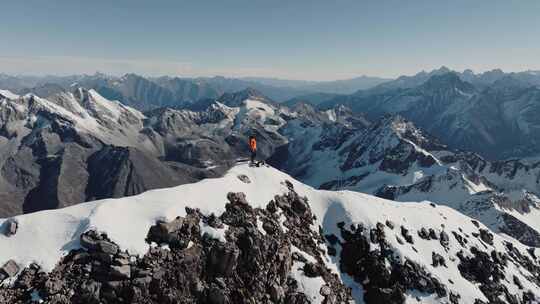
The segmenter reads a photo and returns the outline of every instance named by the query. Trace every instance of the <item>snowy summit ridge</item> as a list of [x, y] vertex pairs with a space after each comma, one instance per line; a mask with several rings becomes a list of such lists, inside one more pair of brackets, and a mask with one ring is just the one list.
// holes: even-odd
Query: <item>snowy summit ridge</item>
[[[252, 168], [245, 165], [236, 165], [222, 178], [209, 179], [172, 188], [149, 191], [136, 196], [91, 202], [61, 209], [39, 212], [0, 220], [2, 228], [11, 220], [17, 223], [16, 233], [9, 236], [0, 235], [0, 266], [11, 260], [21, 268], [28, 267], [14, 279], [14, 293], [6, 293], [9, 284], [0, 288], [0, 297], [26, 297], [31, 291], [47, 300], [64, 297], [79, 301], [79, 295], [70, 294], [70, 290], [88, 290], [88, 284], [93, 284], [93, 291], [83, 295], [107, 301], [111, 286], [115, 286], [115, 297], [135, 297], [177, 295], [203, 297], [210, 303], [223, 303], [238, 296], [233, 290], [243, 290], [254, 298], [267, 296], [288, 303], [334, 303], [340, 301], [362, 303], [413, 303], [494, 303], [534, 303], [540, 295], [539, 281], [540, 266], [535, 249], [493, 232], [486, 226], [450, 208], [426, 202], [399, 203], [356, 192], [316, 190], [271, 167]], [[285, 280], [265, 286], [245, 286], [234, 279], [247, 273], [251, 260], [266, 256], [282, 256], [283, 269], [277, 272]], [[173, 288], [174, 269], [195, 252], [202, 260], [202, 277], [178, 279], [199, 282], [197, 291], [180, 291]], [[66, 273], [64, 269], [83, 269], [89, 264], [89, 277], [78, 277], [75, 272]], [[34, 263], [51, 274], [39, 277], [32, 276]], [[100, 271], [109, 271], [115, 275], [115, 282], [100, 277]], [[272, 242], [278, 242], [280, 254], [265, 251]], [[211, 258], [216, 250], [222, 253], [222, 265]], [[26, 291], [19, 289], [21, 278], [31, 287]], [[162, 292], [151, 288], [156, 284], [163, 284]], [[69, 287], [63, 279], [67, 277], [72, 280]], [[344, 284], [353, 290], [349, 297]], [[243, 247], [248, 238], [252, 245]], [[100, 237], [87, 231], [103, 233]], [[138, 290], [134, 295], [124, 290]], [[269, 274], [277, 270], [269, 266]]]

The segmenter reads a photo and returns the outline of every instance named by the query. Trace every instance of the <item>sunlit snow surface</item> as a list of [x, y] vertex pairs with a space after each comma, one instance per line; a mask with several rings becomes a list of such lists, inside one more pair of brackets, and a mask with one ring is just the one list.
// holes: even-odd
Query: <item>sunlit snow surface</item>
[[0, 95], [1, 95], [7, 98], [8, 99], [18, 99], [20, 96], [11, 92], [7, 90], [0, 90]]
[[[473, 303], [475, 298], [485, 299], [478, 287], [461, 277], [457, 267], [459, 259], [455, 258], [457, 252], [462, 249], [452, 236], [448, 251], [444, 250], [438, 241], [428, 241], [415, 237], [414, 250], [410, 244], [399, 245], [394, 235], [399, 233], [399, 225], [407, 226], [413, 236], [422, 227], [430, 227], [440, 231], [444, 229], [448, 233], [462, 229], [463, 233], [469, 235], [478, 230], [469, 218], [450, 208], [442, 206], [432, 207], [428, 202], [418, 203], [402, 203], [380, 199], [369, 195], [350, 191], [337, 192], [316, 190], [297, 181], [276, 169], [263, 167], [253, 169], [247, 165], [239, 165], [231, 169], [223, 178], [207, 179], [199, 182], [166, 189], [154, 190], [135, 196], [117, 199], [109, 199], [86, 203], [67, 208], [17, 216], [19, 228], [16, 234], [10, 238], [0, 235], [0, 265], [12, 258], [23, 266], [35, 261], [49, 271], [69, 250], [80, 247], [79, 238], [81, 233], [91, 228], [104, 232], [124, 249], [136, 254], [143, 254], [149, 249], [145, 239], [149, 228], [158, 219], [172, 220], [177, 216], [185, 215], [185, 206], [196, 207], [206, 214], [214, 213], [218, 215], [224, 211], [227, 192], [245, 192], [248, 202], [254, 207], [264, 207], [274, 196], [288, 191], [284, 181], [290, 180], [299, 194], [307, 196], [312, 210], [317, 218], [317, 224], [323, 227], [326, 233], [333, 233], [339, 236], [337, 222], [354, 223], [363, 223], [367, 229], [388, 219], [395, 223], [396, 229], [385, 228], [386, 238], [399, 257], [417, 262], [450, 288], [460, 294], [462, 303]], [[306, 293], [318, 292], [321, 282], [305, 277], [297, 269], [301, 266], [295, 263], [292, 274]], [[507, 277], [517, 276], [526, 288], [538, 294], [538, 288], [526, 279], [527, 271], [509, 263]], [[445, 257], [449, 268], [431, 266], [431, 252], [437, 252]], [[353, 287], [357, 302], [361, 303], [362, 288], [346, 275], [341, 275], [345, 283]], [[338, 273], [339, 254], [335, 257], [326, 256], [327, 266]], [[504, 252], [503, 237], [494, 235], [494, 249]], [[412, 303], [417, 301], [413, 298], [417, 296], [425, 303], [435, 302], [433, 296], [409, 295]], [[222, 231], [204, 228], [205, 232], [222, 241]], [[485, 247], [477, 238], [470, 237], [468, 246]], [[521, 294], [514, 284], [506, 284], [511, 293]], [[241, 173], [248, 176], [252, 183], [244, 183], [238, 177]], [[520, 251], [525, 252], [526, 247], [509, 239]], [[322, 298], [318, 294], [307, 294], [318, 302]], [[448, 284], [449, 279], [453, 281], [452, 285]], [[0, 225], [6, 220], [2, 218]]]

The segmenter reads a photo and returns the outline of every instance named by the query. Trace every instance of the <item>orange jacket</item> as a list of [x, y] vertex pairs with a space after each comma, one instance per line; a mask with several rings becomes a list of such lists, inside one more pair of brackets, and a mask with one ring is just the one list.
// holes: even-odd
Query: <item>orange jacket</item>
[[257, 145], [256, 140], [255, 138], [251, 138], [249, 141], [250, 150], [252, 151], [256, 151], [257, 149]]

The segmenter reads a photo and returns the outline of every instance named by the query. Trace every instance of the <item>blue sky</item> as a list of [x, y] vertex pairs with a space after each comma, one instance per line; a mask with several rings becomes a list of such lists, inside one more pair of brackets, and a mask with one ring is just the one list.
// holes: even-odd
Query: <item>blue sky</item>
[[213, 76], [258, 76], [316, 80], [342, 79], [362, 75], [390, 77], [446, 66], [458, 70], [469, 68], [478, 71], [500, 68], [506, 71], [540, 69], [540, 1], [459, 0], [445, 1], [377, 1], [343, 0], [327, 1], [193, 0], [148, 1], [136, 0], [93, 1], [63, 0], [3, 1], [0, 22], [0, 73], [35, 74], [62, 74], [103, 72], [113, 74], [132, 72], [148, 75]]

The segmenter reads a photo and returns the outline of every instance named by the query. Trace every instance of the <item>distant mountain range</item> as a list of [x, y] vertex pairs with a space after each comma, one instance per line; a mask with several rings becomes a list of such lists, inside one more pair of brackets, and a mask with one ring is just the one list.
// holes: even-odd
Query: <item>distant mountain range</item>
[[44, 98], [63, 91], [69, 91], [71, 87], [83, 87], [95, 90], [105, 97], [116, 100], [140, 110], [147, 110], [162, 107], [180, 107], [196, 102], [201, 99], [216, 98], [224, 94], [243, 90], [249, 88], [256, 89], [266, 96], [279, 102], [285, 101], [299, 96], [317, 93], [334, 94], [349, 94], [361, 89], [369, 88], [389, 80], [380, 78], [364, 76], [348, 80], [328, 81], [323, 82], [287, 80], [260, 78], [237, 78], [213, 77], [189, 78], [171, 77], [167, 76], [154, 78], [146, 77], [134, 74], [128, 74], [118, 77], [97, 73], [93, 75], [55, 76], [34, 77], [30, 76], [13, 76], [0, 74], [0, 88], [7, 89], [20, 94], [33, 93]]
[[540, 155], [539, 115], [540, 85], [540, 71], [527, 71], [516, 73], [505, 73], [499, 69], [477, 74], [469, 70], [455, 72], [444, 66], [429, 72], [423, 71], [412, 76], [402, 76], [392, 80], [364, 76], [347, 80], [320, 82], [263, 78], [227, 78], [223, 77], [201, 78], [190, 78], [168, 77], [150, 78], [132, 74], [117, 77], [101, 74], [58, 77], [19, 77], [0, 75], [0, 87], [22, 95], [29, 93], [45, 98], [80, 87], [92, 89], [109, 100], [115, 100], [141, 111], [147, 111], [164, 107], [180, 109], [201, 109], [224, 94], [250, 89], [254, 90], [274, 101], [292, 107], [299, 103], [308, 103], [322, 110], [332, 109], [342, 105], [375, 121], [385, 114], [398, 114], [412, 121], [418, 126], [436, 136], [453, 148], [476, 152], [489, 159], [505, 159], [515, 157], [535, 157]]
[[369, 118], [373, 120], [387, 113], [402, 115], [420, 127], [435, 135], [452, 147], [476, 152], [491, 159], [505, 159], [515, 157], [540, 156], [540, 72], [503, 73], [500, 69], [476, 75], [469, 71], [459, 73], [443, 68], [428, 73], [422, 72], [414, 76], [403, 76], [393, 81], [387, 82], [367, 90], [362, 90], [350, 95], [340, 95], [325, 101], [315, 101], [319, 108], [324, 109], [342, 105], [350, 107], [353, 111], [363, 113]]
[[350, 79], [330, 81], [314, 81], [292, 80], [287, 80], [272, 78], [266, 78], [252, 77], [242, 78], [242, 79], [275, 87], [287, 87], [294, 88], [305, 91], [314, 92], [336, 94], [351, 94], [359, 90], [367, 89], [392, 80], [388, 78], [373, 77], [362, 75], [364, 76], [357, 77]]

